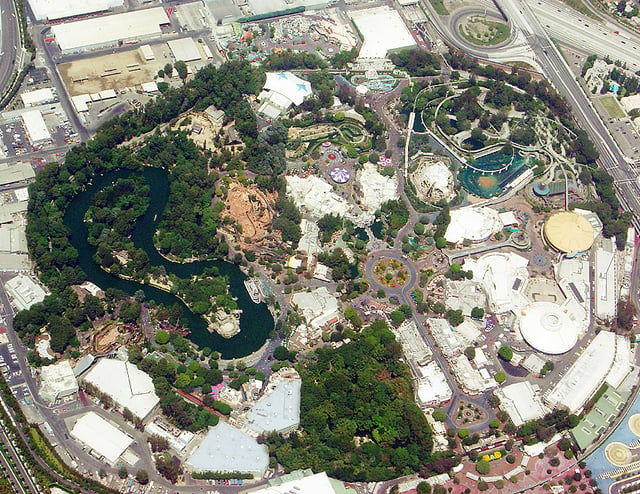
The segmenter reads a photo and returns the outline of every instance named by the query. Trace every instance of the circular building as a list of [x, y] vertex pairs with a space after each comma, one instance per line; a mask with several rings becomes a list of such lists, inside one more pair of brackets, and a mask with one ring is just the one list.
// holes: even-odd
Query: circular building
[[545, 354], [556, 355], [566, 353], [578, 342], [579, 327], [569, 316], [562, 307], [554, 303], [545, 301], [531, 303], [522, 309], [519, 322], [521, 334], [527, 343], [535, 349]]
[[534, 184], [533, 189], [534, 193], [539, 196], [544, 196], [548, 195], [550, 191], [550, 187], [546, 184], [543, 184], [542, 182], [538, 182]]
[[552, 215], [545, 224], [543, 229], [543, 233], [546, 240], [550, 245], [559, 251], [569, 254], [574, 254], [588, 250], [592, 246], [594, 239], [594, 228], [584, 216], [572, 211], [562, 211]]
[[333, 181], [339, 184], [343, 184], [349, 181], [350, 175], [348, 171], [344, 168], [336, 167], [329, 172], [331, 177]]

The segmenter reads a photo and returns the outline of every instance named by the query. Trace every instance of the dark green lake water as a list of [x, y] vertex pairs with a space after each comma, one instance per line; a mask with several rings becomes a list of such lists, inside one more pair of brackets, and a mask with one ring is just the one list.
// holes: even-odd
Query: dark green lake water
[[[227, 359], [243, 357], [259, 349], [267, 339], [274, 326], [273, 318], [265, 303], [253, 304], [244, 286], [245, 274], [235, 265], [223, 260], [207, 261], [197, 261], [189, 263], [175, 263], [167, 260], [158, 253], [153, 244], [153, 237], [164, 210], [169, 192], [168, 171], [160, 169], [147, 167], [141, 172], [134, 172], [130, 170], [118, 170], [94, 178], [92, 184], [74, 198], [67, 210], [64, 221], [72, 233], [70, 242], [78, 251], [80, 265], [86, 274], [88, 279], [103, 289], [114, 288], [121, 290], [131, 295], [137, 290], [143, 290], [146, 298], [166, 305], [179, 304], [183, 310], [181, 324], [192, 330], [189, 339], [201, 347], [207, 346], [219, 352]], [[240, 320], [241, 333], [227, 340], [216, 333], [208, 333], [206, 321], [202, 317], [191, 312], [187, 306], [177, 297], [159, 289], [123, 279], [102, 270], [93, 258], [96, 249], [87, 242], [87, 230], [84, 219], [94, 194], [118, 179], [134, 174], [141, 174], [150, 187], [150, 207], [138, 221], [132, 239], [136, 247], [143, 249], [148, 255], [150, 265], [161, 265], [165, 267], [167, 274], [173, 273], [179, 277], [187, 279], [202, 272], [206, 268], [214, 266], [219, 269], [220, 275], [228, 276], [230, 293], [237, 298], [238, 308], [243, 310]]]

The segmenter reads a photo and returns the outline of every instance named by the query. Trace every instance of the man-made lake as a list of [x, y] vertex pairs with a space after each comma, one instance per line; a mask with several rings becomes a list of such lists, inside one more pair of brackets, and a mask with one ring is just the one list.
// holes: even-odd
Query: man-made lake
[[[153, 237], [164, 210], [169, 192], [169, 176], [166, 170], [154, 168], [145, 168], [141, 173], [128, 170], [118, 170], [94, 178], [92, 184], [74, 198], [67, 210], [64, 221], [72, 233], [71, 242], [78, 252], [79, 264], [86, 274], [88, 280], [94, 283], [104, 290], [111, 288], [118, 289], [132, 295], [138, 290], [142, 290], [147, 301], [152, 300], [165, 305], [179, 304], [184, 314], [180, 323], [192, 330], [189, 339], [201, 347], [207, 346], [221, 353], [225, 359], [243, 357], [259, 349], [267, 339], [274, 326], [273, 318], [265, 303], [253, 304], [244, 286], [245, 275], [237, 266], [229, 262], [220, 260], [179, 263], [168, 261], [157, 252], [153, 243]], [[164, 266], [167, 273], [186, 279], [199, 274], [205, 269], [214, 266], [218, 268], [220, 275], [226, 276], [229, 281], [229, 291], [237, 300], [238, 308], [242, 310], [240, 321], [241, 333], [227, 340], [216, 333], [210, 333], [207, 329], [207, 323], [203, 317], [195, 314], [176, 296], [153, 287], [122, 279], [103, 270], [93, 259], [96, 249], [87, 242], [87, 230], [84, 219], [94, 194], [118, 179], [134, 174], [141, 174], [150, 187], [150, 206], [143, 216], [137, 221], [132, 239], [136, 247], [144, 250], [149, 258], [149, 265]]]

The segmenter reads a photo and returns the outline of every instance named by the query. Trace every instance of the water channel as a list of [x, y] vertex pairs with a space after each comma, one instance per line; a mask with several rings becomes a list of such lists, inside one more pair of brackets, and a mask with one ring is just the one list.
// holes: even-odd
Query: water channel
[[[253, 304], [244, 286], [245, 274], [234, 264], [221, 260], [176, 263], [167, 260], [158, 253], [153, 243], [153, 237], [164, 210], [169, 192], [169, 176], [166, 170], [147, 167], [141, 172], [118, 170], [94, 178], [92, 183], [72, 200], [65, 215], [64, 222], [72, 233], [70, 242], [77, 249], [80, 267], [85, 271], [87, 279], [103, 289], [114, 288], [132, 295], [138, 290], [143, 290], [146, 300], [152, 300], [165, 305], [177, 304], [184, 310], [180, 323], [192, 331], [188, 338], [200, 347], [207, 346], [220, 353], [227, 359], [243, 357], [259, 349], [265, 342], [274, 326], [273, 318], [265, 303]], [[230, 294], [237, 298], [238, 308], [242, 310], [239, 334], [229, 339], [207, 330], [207, 322], [200, 316], [195, 314], [176, 296], [156, 288], [120, 278], [103, 270], [93, 259], [96, 248], [87, 242], [88, 234], [84, 219], [94, 194], [121, 178], [127, 177], [135, 173], [140, 173], [150, 187], [150, 205], [145, 213], [137, 222], [132, 238], [134, 245], [147, 253], [151, 265], [163, 266], [168, 274], [172, 273], [181, 278], [188, 279], [210, 267], [217, 267], [220, 274], [228, 278]]]

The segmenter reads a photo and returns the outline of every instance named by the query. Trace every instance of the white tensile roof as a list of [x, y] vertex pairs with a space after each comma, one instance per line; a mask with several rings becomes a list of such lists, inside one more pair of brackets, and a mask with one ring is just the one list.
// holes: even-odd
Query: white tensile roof
[[123, 6], [124, 0], [84, 0], [80, 1], [76, 0], [29, 0], [29, 4], [36, 19], [39, 20], [47, 19], [52, 20], [98, 12], [109, 10], [111, 8]]
[[81, 417], [76, 423], [70, 432], [73, 437], [85, 444], [101, 456], [103, 456], [110, 464], [114, 464], [120, 456], [133, 442], [133, 438], [122, 432], [116, 427], [94, 412], [89, 412]]
[[284, 96], [295, 105], [300, 105], [308, 95], [312, 94], [311, 84], [289, 72], [268, 72], [266, 76], [265, 90], [274, 92]]
[[115, 359], [104, 358], [99, 360], [83, 379], [92, 384], [111, 397], [120, 408], [127, 408], [140, 419], [144, 419], [160, 400], [155, 392], [152, 380], [150, 376], [137, 368], [134, 364]]
[[568, 313], [568, 309], [554, 303], [546, 301], [538, 301], [525, 306], [521, 311], [519, 321], [521, 334], [530, 346], [543, 353], [554, 355], [566, 353], [574, 347], [577, 342], [580, 329]]
[[112, 44], [122, 40], [133, 40], [140, 37], [161, 36], [161, 26], [170, 22], [162, 6], [148, 9], [134, 11], [118, 14], [91, 18], [52, 26], [51, 30], [61, 50], [66, 51], [78, 50], [88, 46], [96, 46]]

